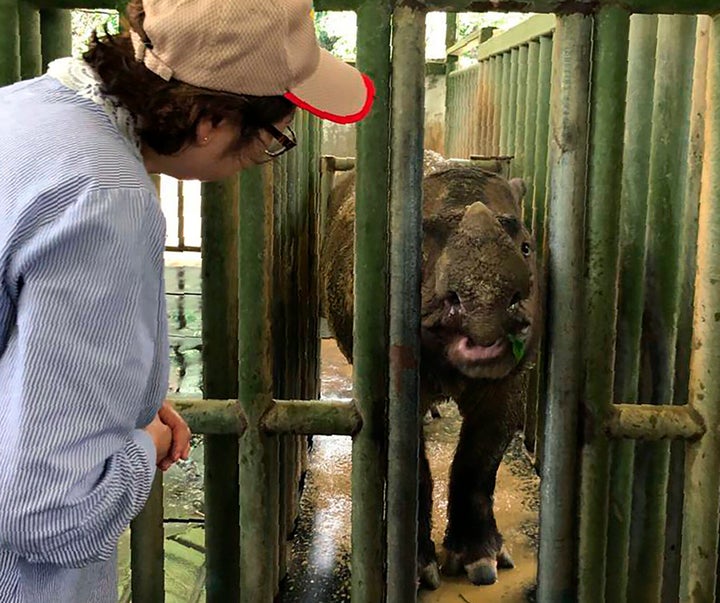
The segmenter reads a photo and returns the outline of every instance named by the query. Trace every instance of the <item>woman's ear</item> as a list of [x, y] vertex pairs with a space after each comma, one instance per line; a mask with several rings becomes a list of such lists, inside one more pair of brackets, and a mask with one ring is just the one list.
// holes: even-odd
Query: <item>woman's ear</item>
[[202, 118], [198, 123], [196, 130], [196, 134], [195, 145], [200, 146], [206, 146], [211, 139], [213, 134], [217, 127], [210, 118]]

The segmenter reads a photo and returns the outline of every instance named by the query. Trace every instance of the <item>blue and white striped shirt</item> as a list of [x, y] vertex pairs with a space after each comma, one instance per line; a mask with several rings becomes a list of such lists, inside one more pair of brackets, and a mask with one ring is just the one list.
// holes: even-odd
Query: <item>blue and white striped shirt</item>
[[152, 440], [141, 428], [151, 422], [167, 390], [168, 348], [163, 279], [164, 218], [152, 183], [140, 161], [101, 108], [48, 76], [0, 89], [0, 603], [107, 603], [118, 600], [114, 553], [118, 537], [145, 503], [155, 471], [155, 451]]

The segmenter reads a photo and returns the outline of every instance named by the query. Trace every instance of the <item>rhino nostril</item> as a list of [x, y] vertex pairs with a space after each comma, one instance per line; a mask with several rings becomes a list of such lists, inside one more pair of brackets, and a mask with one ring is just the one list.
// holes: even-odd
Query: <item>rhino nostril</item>
[[457, 306], [459, 307], [461, 305], [461, 301], [459, 297], [456, 292], [453, 291], [449, 291], [446, 298], [446, 303], [450, 306]]
[[515, 306], [520, 303], [523, 299], [522, 294], [521, 296], [520, 292], [516, 292], [512, 297], [508, 306], [509, 307], [513, 308], [511, 307]]

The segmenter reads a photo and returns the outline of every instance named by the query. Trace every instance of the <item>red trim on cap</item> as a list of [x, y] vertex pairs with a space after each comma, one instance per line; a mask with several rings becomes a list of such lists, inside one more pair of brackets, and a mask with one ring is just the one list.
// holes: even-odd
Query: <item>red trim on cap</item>
[[361, 110], [354, 114], [350, 115], [339, 115], [327, 112], [317, 108], [290, 92], [285, 93], [285, 97], [298, 107], [307, 111], [321, 118], [342, 124], [350, 124], [361, 120], [369, 114], [375, 97], [375, 87], [373, 82], [366, 74], [361, 74], [366, 87], [367, 94], [365, 102]]

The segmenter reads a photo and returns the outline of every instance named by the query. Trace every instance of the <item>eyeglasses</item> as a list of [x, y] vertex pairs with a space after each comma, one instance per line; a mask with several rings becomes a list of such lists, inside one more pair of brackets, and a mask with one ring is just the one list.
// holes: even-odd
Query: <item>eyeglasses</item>
[[272, 125], [269, 125], [264, 127], [264, 128], [274, 139], [269, 146], [265, 149], [265, 153], [268, 157], [273, 159], [278, 157], [297, 146], [297, 139], [294, 131], [288, 124], [282, 132]]

